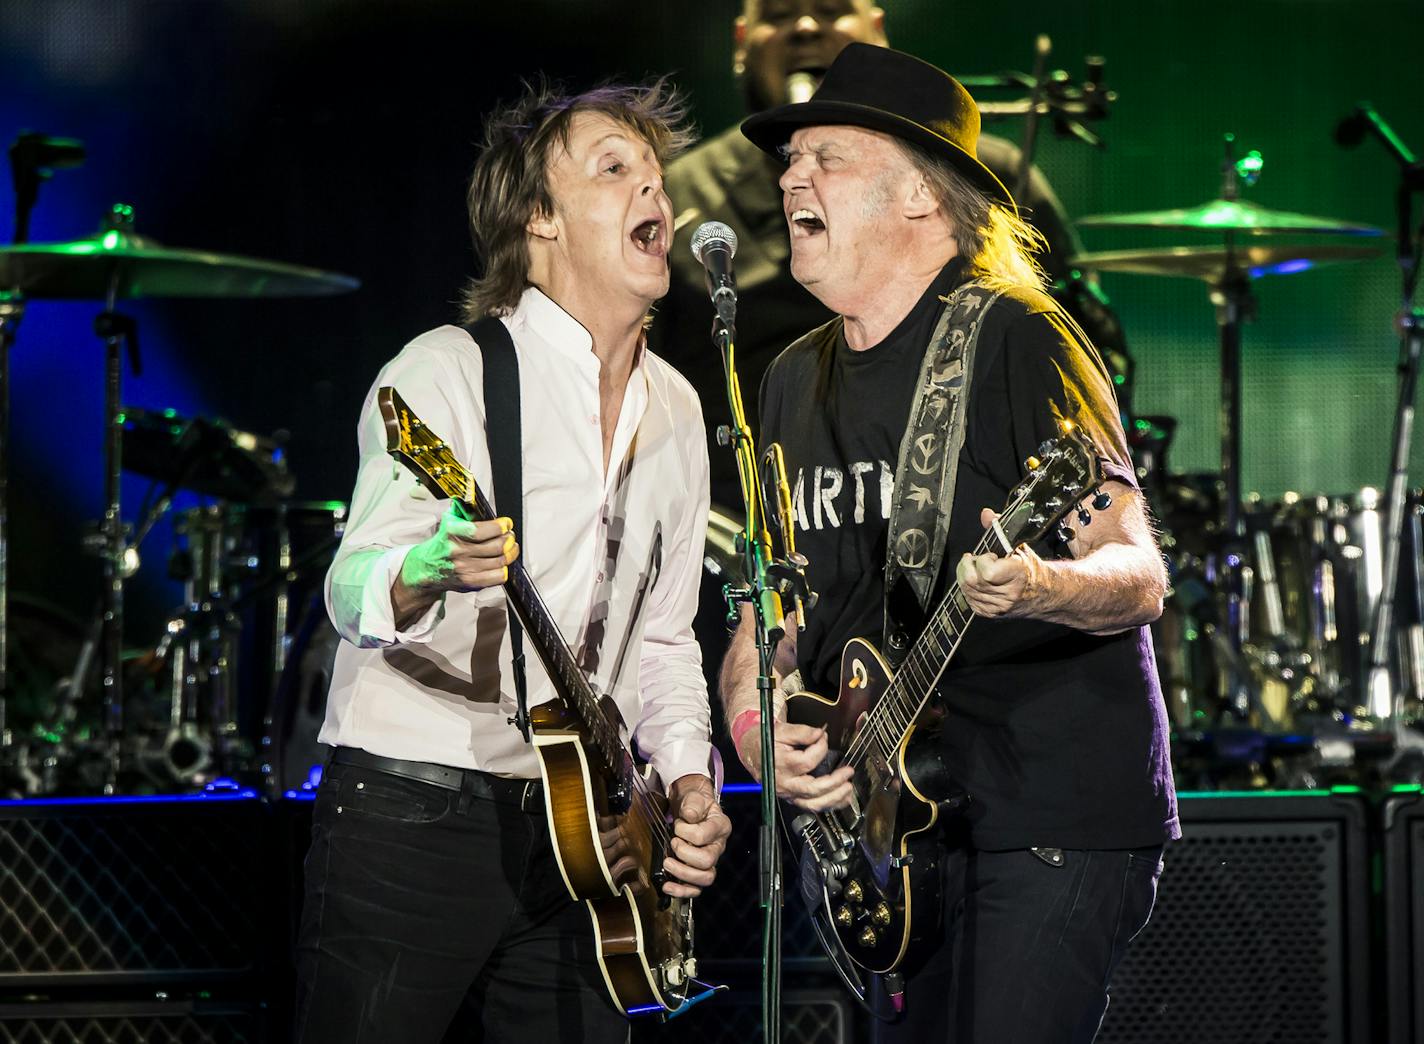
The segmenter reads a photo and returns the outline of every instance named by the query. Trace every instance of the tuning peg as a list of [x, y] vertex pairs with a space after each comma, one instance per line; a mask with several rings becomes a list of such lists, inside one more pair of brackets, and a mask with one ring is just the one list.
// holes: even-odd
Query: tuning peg
[[1092, 506], [1095, 510], [1102, 511], [1110, 507], [1112, 503], [1112, 498], [1108, 493], [1099, 491], [1094, 498], [1092, 502]]
[[1025, 466], [1028, 471], [1035, 471], [1041, 466], [1041, 462], [1037, 456], [1029, 456], [1025, 462]]
[[1058, 541], [1066, 545], [1074, 539], [1074, 532], [1071, 528], [1064, 524], [1060, 523], [1055, 532], [1055, 536]]
[[1054, 448], [1054, 442], [1051, 438], [1041, 443], [1037, 450], [1038, 456], [1050, 456]]
[[1077, 517], [1080, 524], [1085, 527], [1091, 523], [1092, 519], [1092, 515], [1088, 510], [1080, 508], [1077, 513]]

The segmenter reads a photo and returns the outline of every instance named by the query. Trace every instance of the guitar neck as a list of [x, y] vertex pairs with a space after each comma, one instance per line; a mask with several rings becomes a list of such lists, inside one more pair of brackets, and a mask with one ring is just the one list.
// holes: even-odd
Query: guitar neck
[[960, 587], [955, 583], [896, 672], [893, 681], [867, 719], [855, 748], [847, 754], [847, 761], [858, 764], [873, 750], [888, 759], [902, 744], [960, 643], [965, 631], [976, 615], [963, 598]]
[[[510, 567], [504, 590], [507, 601], [524, 630], [526, 639], [548, 674], [558, 697], [582, 722], [591, 744], [607, 771], [618, 771], [622, 764], [622, 740], [601, 709], [598, 698], [579, 667], [553, 616], [521, 560], [516, 560]], [[470, 521], [490, 521], [498, 517], [482, 491], [465, 475], [455, 474], [450, 477], [474, 492], [473, 500], [454, 498], [461, 513]]]
[[[546, 671], [563, 706], [580, 721], [586, 744], [605, 772], [621, 775], [627, 754], [617, 727], [604, 712], [597, 696], [580, 669], [553, 616], [520, 559], [511, 564], [503, 593]], [[452, 500], [465, 520], [479, 522], [493, 521], [497, 516], [485, 494], [448, 444], [413, 413], [393, 386], [378, 388], [376, 403], [386, 430], [387, 451], [408, 467], [436, 498]]]

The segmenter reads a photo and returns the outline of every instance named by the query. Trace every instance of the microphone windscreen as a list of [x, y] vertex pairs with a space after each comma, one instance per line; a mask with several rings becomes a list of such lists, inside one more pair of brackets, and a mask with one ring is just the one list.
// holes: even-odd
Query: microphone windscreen
[[704, 249], [710, 243], [715, 241], [720, 242], [726, 247], [729, 257], [735, 257], [737, 246], [737, 237], [734, 231], [725, 223], [714, 221], [702, 223], [695, 231], [691, 240], [691, 249], [694, 257], [700, 264]]

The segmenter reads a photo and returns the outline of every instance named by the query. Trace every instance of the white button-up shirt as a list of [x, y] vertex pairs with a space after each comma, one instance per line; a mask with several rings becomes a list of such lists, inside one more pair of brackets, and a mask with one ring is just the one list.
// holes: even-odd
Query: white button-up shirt
[[[588, 331], [541, 292], [530, 288], [505, 322], [519, 356], [524, 532], [516, 533], [525, 565], [597, 693], [612, 695], [638, 748], [667, 784], [687, 773], [712, 774], [708, 696], [693, 630], [709, 498], [705, 433], [699, 401], [691, 385], [663, 360], [642, 349], [628, 383], [604, 474], [597, 360]], [[408, 550], [434, 533], [447, 503], [433, 500], [386, 452], [385, 430], [375, 402], [377, 388], [393, 385], [413, 411], [463, 462], [499, 511], [485, 435], [481, 353], [465, 330], [446, 325], [416, 338], [381, 371], [364, 404], [359, 430], [360, 466], [344, 537], [326, 579], [327, 609], [341, 636], [320, 740], [381, 755], [532, 778], [539, 775], [535, 754], [511, 723], [515, 699], [503, 588], [447, 595], [404, 631], [396, 630], [390, 592]], [[529, 706], [551, 699], [555, 690], [525, 635]]]

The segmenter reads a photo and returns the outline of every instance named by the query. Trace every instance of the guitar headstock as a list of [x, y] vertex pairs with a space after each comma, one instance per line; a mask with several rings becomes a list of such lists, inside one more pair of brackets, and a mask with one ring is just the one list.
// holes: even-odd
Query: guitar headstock
[[477, 500], [472, 478], [445, 442], [422, 422], [393, 387], [385, 386], [377, 391], [377, 405], [385, 425], [387, 452], [411, 471], [428, 491], [438, 499], [453, 499], [470, 502]]
[[[1012, 544], [1033, 543], [1056, 526], [1085, 496], [1102, 482], [1103, 478], [1096, 449], [1076, 425], [1066, 420], [1060, 435], [1043, 443], [1026, 463], [1030, 473], [1012, 490], [999, 522]], [[1105, 493], [1093, 503], [1101, 510], [1111, 502]]]

